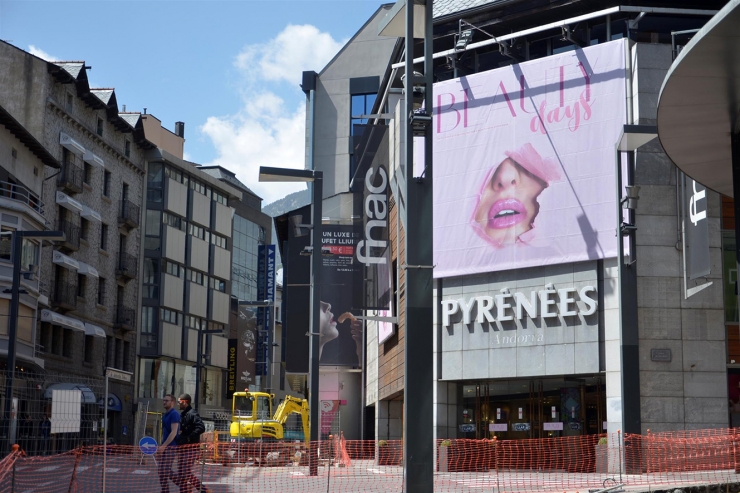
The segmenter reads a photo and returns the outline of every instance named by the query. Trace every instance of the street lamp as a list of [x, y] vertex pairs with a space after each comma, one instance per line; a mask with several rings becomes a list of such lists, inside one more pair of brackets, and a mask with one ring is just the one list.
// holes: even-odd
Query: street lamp
[[323, 172], [318, 170], [277, 168], [260, 166], [259, 182], [313, 182], [312, 200], [311, 251], [310, 307], [311, 321], [309, 330], [310, 338], [309, 379], [310, 442], [309, 459], [309, 474], [315, 477], [318, 473], [319, 405], [319, 341], [317, 337], [320, 333], [319, 289], [320, 289], [322, 256], [312, 253], [321, 250], [322, 226]]
[[14, 428], [10, 427], [11, 419], [13, 389], [16, 354], [17, 323], [19, 310], [20, 282], [22, 272], [21, 259], [22, 243], [24, 238], [54, 241], [65, 241], [65, 234], [60, 231], [32, 231], [12, 231], [12, 253], [13, 263], [10, 310], [8, 324], [7, 376], [6, 381], [4, 416], [7, 424], [8, 438], [5, 444], [5, 450], [6, 454], [10, 452], [11, 443], [15, 437], [10, 437], [10, 431]]
[[[625, 187], [626, 197], [622, 197], [621, 152], [632, 152], [657, 137], [657, 127], [652, 125], [625, 125], [616, 144], [616, 203], [618, 250], [617, 254], [618, 268], [619, 323], [621, 344], [622, 426], [623, 433], [641, 433], [640, 399], [639, 386], [639, 344], [637, 298], [637, 276], [635, 264], [636, 253], [634, 212], [639, 198], [639, 187], [632, 185], [632, 163], [628, 162], [628, 173], [627, 177], [629, 184]], [[624, 264], [624, 237], [629, 240], [630, 264]], [[628, 221], [624, 221], [623, 209], [630, 211]]]

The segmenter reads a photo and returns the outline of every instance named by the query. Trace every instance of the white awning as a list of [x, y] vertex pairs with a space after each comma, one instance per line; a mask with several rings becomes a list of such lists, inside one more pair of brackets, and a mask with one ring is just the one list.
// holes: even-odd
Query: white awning
[[83, 211], [83, 205], [79, 202], [70, 197], [61, 191], [56, 191], [56, 203], [61, 206], [73, 212], [78, 214]]
[[58, 251], [53, 251], [53, 263], [61, 266], [71, 270], [77, 271], [79, 268], [79, 262], [72, 258], [65, 255]]
[[84, 275], [98, 278], [99, 274], [97, 270], [93, 267], [85, 263], [78, 261], [79, 267], [77, 272]]
[[85, 325], [82, 321], [45, 309], [41, 311], [40, 321], [47, 322], [74, 330], [85, 332]]
[[97, 404], [97, 400], [92, 390], [83, 384], [71, 383], [57, 383], [51, 385], [44, 391], [44, 399], [52, 399], [53, 394], [53, 390], [79, 390], [82, 396], [81, 403], [84, 404]]
[[104, 329], [98, 326], [89, 323], [85, 323], [85, 334], [95, 337], [106, 338], [106, 333]]
[[82, 209], [81, 216], [84, 218], [97, 223], [102, 223], [102, 218], [100, 214], [89, 207], [82, 204]]
[[88, 163], [94, 165], [104, 168], [105, 167], [104, 162], [102, 158], [96, 155], [90, 150], [86, 150], [83, 156], [83, 160]]
[[60, 144], [67, 149], [72, 152], [79, 155], [83, 155], [85, 152], [85, 148], [78, 142], [73, 139], [68, 135], [64, 133], [60, 133]]

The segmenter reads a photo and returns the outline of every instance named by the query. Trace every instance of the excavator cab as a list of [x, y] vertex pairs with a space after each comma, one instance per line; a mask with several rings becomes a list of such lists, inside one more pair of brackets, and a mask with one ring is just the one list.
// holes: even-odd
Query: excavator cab
[[245, 392], [241, 393], [235, 393], [233, 398], [232, 421], [238, 420], [242, 418], [252, 418], [252, 420], [263, 419], [269, 419], [272, 415], [272, 395], [263, 393], [254, 393]]
[[262, 439], [283, 440], [283, 426], [274, 420], [272, 414], [272, 402], [275, 395], [262, 392], [246, 392], [235, 392], [232, 401], [232, 422], [230, 426], [230, 436], [234, 439], [245, 439], [249, 440]]

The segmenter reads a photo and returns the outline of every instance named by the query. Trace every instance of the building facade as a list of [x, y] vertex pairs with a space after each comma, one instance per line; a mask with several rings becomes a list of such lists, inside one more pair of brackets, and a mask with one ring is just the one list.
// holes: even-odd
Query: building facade
[[[159, 145], [147, 153], [146, 204], [144, 223], [141, 324], [139, 341], [138, 396], [140, 405], [159, 410], [164, 393], [191, 394], [201, 415], [230, 406], [225, 401], [226, 370], [228, 366], [228, 350], [232, 255], [232, 226], [234, 211], [229, 202], [242, 199], [242, 191], [202, 171], [195, 164], [182, 159], [183, 124], [177, 124], [175, 133], [163, 133], [167, 140], [151, 138]], [[200, 382], [196, 380], [200, 366]]]
[[[685, 285], [681, 230], [682, 178], [656, 141], [620, 156], [622, 184], [640, 187], [638, 207], [619, 216], [627, 252], [624, 264], [617, 261], [618, 198], [615, 191], [615, 148], [624, 124], [655, 125], [657, 95], [672, 60], [672, 42], [679, 46], [687, 40], [672, 38], [672, 31], [699, 29], [721, 4], [683, 2], [663, 14], [621, 7], [609, 12], [594, 12], [584, 1], [553, 7], [545, 13], [523, 3], [477, 2], [474, 9], [466, 2], [434, 2], [434, 53], [449, 52], [435, 59], [434, 158], [434, 326], [429, 328], [435, 346], [435, 438], [538, 438], [624, 431], [639, 432], [727, 427], [737, 392], [733, 277], [734, 239], [720, 231], [734, 224], [728, 200], [706, 191], [710, 273]], [[375, 321], [367, 324], [366, 431], [379, 439], [401, 439], [403, 431], [404, 333], [404, 218], [399, 217], [398, 174], [405, 142], [399, 111], [389, 123], [388, 175], [393, 193], [388, 198], [388, 232], [399, 323], [390, 332]], [[494, 212], [494, 195], [527, 179], [540, 184], [532, 210], [509, 201]], [[381, 86], [373, 112], [379, 113], [402, 87], [402, 56], [392, 59], [393, 72]], [[573, 31], [549, 23], [579, 16], [585, 20]], [[526, 214], [532, 214], [513, 238], [500, 234]], [[687, 298], [686, 289], [710, 281], [711, 285]], [[519, 171], [516, 177], [500, 178], [510, 164]], [[423, 170], [409, 164], [409, 173], [423, 177]], [[592, 181], [600, 166], [605, 179]], [[498, 41], [485, 33], [513, 38]]]

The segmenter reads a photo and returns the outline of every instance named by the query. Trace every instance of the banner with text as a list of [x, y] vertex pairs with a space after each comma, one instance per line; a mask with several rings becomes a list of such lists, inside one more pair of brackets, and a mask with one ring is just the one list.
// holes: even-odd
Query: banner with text
[[625, 120], [625, 44], [619, 40], [440, 83], [434, 86], [434, 250], [435, 278], [613, 257], [617, 255], [615, 203], [615, 145]]

